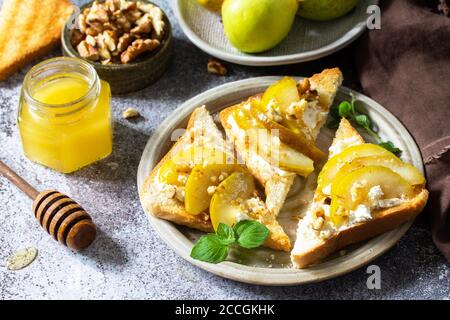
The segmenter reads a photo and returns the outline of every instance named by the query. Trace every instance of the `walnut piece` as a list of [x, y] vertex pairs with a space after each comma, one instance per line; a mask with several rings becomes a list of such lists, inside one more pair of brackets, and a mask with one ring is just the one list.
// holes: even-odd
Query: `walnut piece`
[[126, 33], [120, 37], [118, 43], [117, 48], [120, 53], [126, 50], [128, 47], [133, 41], [133, 37]]
[[303, 81], [299, 83], [298, 88], [300, 94], [305, 93], [310, 89], [310, 84], [309, 79], [306, 78], [302, 80]]
[[160, 8], [152, 4], [148, 4], [141, 1], [117, 0], [106, 0], [102, 2], [97, 0], [89, 7], [84, 9], [78, 18], [78, 22], [79, 30], [75, 30], [72, 34], [71, 43], [78, 51], [81, 57], [94, 61], [99, 61], [103, 64], [128, 63], [135, 59], [143, 53], [155, 50], [160, 44], [165, 34], [164, 14]]
[[152, 51], [157, 47], [158, 47], [160, 43], [158, 40], [150, 39], [137, 39], [128, 47], [126, 51], [124, 51], [121, 55], [121, 62], [125, 64], [135, 59], [140, 55], [146, 52], [148, 52]]
[[94, 61], [96, 61], [100, 59], [99, 53], [97, 49], [90, 45], [84, 40], [82, 41], [81, 41], [77, 47], [77, 49], [81, 57]]
[[145, 33], [150, 33], [152, 29], [152, 22], [149, 20], [147, 20], [136, 26], [135, 28], [131, 29], [131, 35], [137, 36], [135, 35]]
[[71, 40], [71, 44], [73, 47], [77, 47], [81, 41], [85, 39], [85, 35], [81, 32], [77, 30], [74, 30], [72, 36]]
[[218, 76], [223, 76], [227, 74], [227, 70], [223, 64], [217, 60], [212, 58], [210, 58], [207, 65], [207, 72], [211, 74], [220, 75]]

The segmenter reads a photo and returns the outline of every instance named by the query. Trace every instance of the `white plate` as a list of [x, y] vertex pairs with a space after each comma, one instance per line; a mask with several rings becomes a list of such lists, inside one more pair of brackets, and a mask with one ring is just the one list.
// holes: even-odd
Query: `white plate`
[[[197, 266], [220, 276], [238, 281], [255, 284], [274, 285], [293, 285], [324, 280], [347, 273], [364, 265], [384, 253], [396, 243], [409, 228], [413, 222], [407, 223], [400, 227], [366, 242], [348, 248], [347, 253], [343, 256], [336, 255], [324, 262], [308, 269], [298, 270], [289, 267], [289, 254], [265, 248], [259, 248], [255, 250], [234, 252], [229, 261], [214, 265], [189, 258], [190, 252], [194, 242], [202, 233], [154, 217], [147, 212], [151, 224], [161, 238], [180, 256]], [[137, 179], [139, 192], [146, 177], [171, 146], [170, 138], [173, 131], [178, 128], [185, 128], [188, 118], [194, 109], [202, 105], [206, 105], [210, 112], [214, 114], [226, 107], [242, 101], [252, 95], [263, 91], [279, 77], [260, 77], [229, 83], [209, 90], [185, 102], [167, 118], [149, 140], [145, 148], [139, 165]], [[423, 166], [421, 157], [418, 147], [405, 127], [388, 111], [370, 98], [342, 86], [336, 97], [336, 104], [344, 99], [349, 100], [351, 91], [359, 102], [358, 107], [367, 112], [379, 127], [379, 132], [382, 137], [393, 141], [395, 145], [403, 150], [402, 158], [412, 164], [423, 172]], [[288, 200], [280, 215], [282, 225], [288, 228], [288, 235], [295, 229], [297, 223], [290, 218], [291, 215], [305, 209], [306, 205], [300, 206], [297, 200], [301, 191], [301, 184], [297, 184], [292, 196]], [[323, 150], [330, 145], [334, 132], [324, 127], [320, 134], [318, 140]]]
[[362, 34], [366, 28], [366, 21], [369, 16], [366, 12], [368, 5], [378, 4], [378, 0], [360, 0], [355, 9], [343, 17], [328, 22], [316, 22], [296, 17], [294, 24], [287, 38], [275, 48], [259, 54], [246, 54], [239, 51], [230, 44], [224, 33], [220, 16], [210, 12], [198, 4], [196, 0], [170, 0], [175, 14], [182, 29], [187, 36], [197, 47], [211, 55], [223, 60], [238, 64], [256, 66], [265, 66], [290, 64], [313, 60], [329, 55], [348, 45]]

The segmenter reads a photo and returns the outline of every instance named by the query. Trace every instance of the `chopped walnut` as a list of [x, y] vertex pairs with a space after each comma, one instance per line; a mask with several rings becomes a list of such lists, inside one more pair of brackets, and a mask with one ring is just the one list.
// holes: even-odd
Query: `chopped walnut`
[[133, 37], [129, 35], [131, 34], [126, 33], [120, 37], [118, 43], [117, 48], [120, 53], [126, 50], [131, 43], [133, 42]]
[[78, 23], [79, 29], [81, 33], [86, 33], [86, 30], [88, 27], [86, 19], [86, 15], [83, 13], [78, 16]]
[[97, 46], [97, 42], [96, 38], [90, 35], [87, 35], [85, 40], [90, 46], [95, 47]]
[[135, 27], [130, 31], [131, 35], [135, 36], [139, 34], [146, 33], [150, 33], [152, 29], [152, 24], [150, 20], [146, 20], [148, 21], [145, 21]]
[[155, 35], [157, 39], [161, 40], [163, 37], [164, 32], [165, 28], [165, 23], [163, 17], [163, 13], [161, 9], [155, 6], [149, 11], [151, 12], [148, 13], [151, 18]]
[[77, 49], [81, 57], [94, 61], [96, 61], [100, 59], [99, 53], [97, 49], [90, 45], [84, 40], [82, 41], [81, 41], [77, 47]]
[[128, 11], [124, 13], [125, 16], [130, 23], [135, 23], [142, 17], [143, 13], [139, 11], [135, 10], [137, 11]]
[[138, 9], [143, 12], [148, 13], [155, 7], [154, 5], [149, 3], [148, 4], [141, 2], [143, 1], [138, 1], [137, 4]]
[[[104, 2], [94, 1], [91, 7], [85, 8], [79, 16], [78, 21], [79, 30], [73, 32], [71, 41], [73, 46], [79, 51], [80, 56], [92, 60], [96, 61], [100, 60], [101, 64], [127, 63], [137, 58], [140, 54], [154, 50], [160, 45], [165, 33], [165, 29], [164, 14], [160, 8], [152, 4], [147, 4], [140, 1], [118, 0], [105, 0]], [[81, 44], [84, 39], [85, 43]]]
[[138, 7], [137, 6], [136, 2], [123, 0], [120, 0], [120, 10], [123, 11], [134, 10]]
[[298, 88], [300, 94], [307, 92], [310, 88], [310, 83], [308, 78], [305, 78], [299, 83]]
[[227, 70], [223, 64], [217, 60], [212, 58], [210, 58], [207, 65], [207, 72], [211, 74], [213, 74], [223, 76], [227, 74]]
[[108, 49], [111, 53], [112, 52], [116, 50], [117, 42], [117, 34], [115, 31], [109, 30], [107, 30], [102, 33], [104, 43], [104, 47]]
[[79, 43], [85, 39], [85, 35], [79, 31], [78, 30], [74, 30], [71, 39], [71, 45], [76, 48], [79, 44]]
[[103, 5], [98, 5], [100, 4], [96, 1], [95, 0], [89, 12], [86, 17], [86, 22], [89, 23], [94, 22], [98, 22], [105, 23], [109, 21], [109, 16]]
[[121, 62], [125, 64], [135, 59], [140, 55], [146, 52], [148, 52], [152, 51], [157, 47], [158, 47], [160, 43], [158, 40], [146, 39], [145, 40], [141, 39], [137, 39], [128, 47], [126, 51], [124, 51], [121, 55]]

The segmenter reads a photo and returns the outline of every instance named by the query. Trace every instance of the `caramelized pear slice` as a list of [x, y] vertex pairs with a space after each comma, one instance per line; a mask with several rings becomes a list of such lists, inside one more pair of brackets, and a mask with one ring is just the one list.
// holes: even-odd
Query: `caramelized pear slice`
[[186, 184], [186, 180], [193, 167], [197, 164], [204, 164], [206, 160], [209, 163], [225, 164], [231, 162], [227, 162], [227, 155], [221, 150], [209, 147], [191, 146], [190, 147], [182, 150], [176, 154], [162, 165], [158, 174], [158, 178], [160, 182], [179, 186], [183, 186]]
[[210, 217], [214, 230], [217, 230], [219, 223], [223, 223], [232, 226], [236, 223], [236, 216], [243, 211], [240, 208], [240, 203], [245, 200], [251, 198], [256, 192], [255, 186], [253, 178], [249, 173], [241, 172], [235, 172], [219, 184], [211, 200], [210, 207]]
[[[348, 163], [341, 167], [332, 182], [332, 187], [337, 186], [339, 181], [343, 180], [349, 173], [361, 168], [371, 166], [381, 166], [390, 169], [394, 172], [398, 174], [411, 185], [424, 185], [426, 181], [422, 174], [415, 167], [410, 164], [404, 162], [397, 158], [394, 158], [390, 156], [371, 156], [365, 157], [357, 158]], [[330, 191], [333, 193], [333, 190]]]
[[404, 179], [398, 174], [388, 168], [381, 166], [368, 166], [353, 171], [348, 174], [341, 180], [333, 182], [332, 189], [330, 214], [334, 223], [338, 225], [342, 220], [343, 212], [345, 216], [351, 210], [355, 210], [357, 206], [361, 204], [370, 205], [368, 195], [371, 188], [376, 186], [380, 186], [384, 194], [383, 199], [400, 198], [410, 198], [413, 194], [413, 187]]
[[285, 77], [275, 83], [268, 88], [263, 95], [262, 100], [262, 107], [266, 109], [269, 105], [273, 104], [275, 108], [279, 108], [279, 112], [286, 114], [286, 111], [290, 104], [293, 103], [298, 102], [300, 99], [296, 81], [290, 77]]
[[[202, 165], [200, 164], [195, 166], [190, 174], [186, 184], [185, 193], [185, 208], [187, 212], [193, 215], [196, 215], [201, 213], [208, 209], [214, 190], [211, 190], [219, 184], [221, 180], [223, 180], [231, 174], [238, 171], [243, 172], [246, 170], [243, 166], [235, 164], [212, 164]], [[211, 186], [212, 188], [208, 190]]]
[[263, 112], [267, 112], [268, 108], [273, 108], [282, 115], [281, 124], [282, 125], [297, 134], [301, 134], [301, 131], [297, 122], [295, 119], [290, 119], [286, 117], [288, 107], [293, 103], [298, 102], [300, 99], [296, 81], [290, 77], [285, 77], [272, 85], [267, 89], [263, 95], [261, 103], [261, 108]]
[[241, 129], [246, 130], [246, 139], [250, 149], [254, 150], [262, 157], [271, 164], [279, 167], [287, 171], [290, 171], [298, 174], [302, 176], [307, 176], [314, 171], [313, 160], [303, 154], [281, 142], [279, 138], [271, 134], [271, 133], [257, 118], [253, 117], [249, 110], [243, 109], [236, 109], [233, 113], [233, 117]]
[[318, 190], [321, 190], [331, 184], [334, 178], [343, 165], [352, 161], [357, 158], [371, 156], [381, 156], [390, 157], [394, 159], [398, 159], [395, 155], [383, 148], [379, 146], [374, 144], [367, 143], [363, 144], [352, 146], [346, 149], [333, 157], [329, 159], [322, 169], [318, 177]]
[[261, 109], [258, 101], [253, 101], [250, 105], [250, 111], [253, 117], [257, 118], [268, 130], [278, 130], [280, 140], [287, 145], [293, 147], [293, 148], [309, 157], [315, 161], [322, 159], [326, 155], [320, 149], [315, 146], [313, 142], [309, 139], [300, 131], [296, 130], [292, 130], [268, 118]]

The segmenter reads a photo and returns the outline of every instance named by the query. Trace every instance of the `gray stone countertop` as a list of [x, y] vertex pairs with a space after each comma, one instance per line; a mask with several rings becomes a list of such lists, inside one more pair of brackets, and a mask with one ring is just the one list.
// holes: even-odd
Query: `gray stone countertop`
[[[239, 283], [218, 277], [194, 266], [177, 256], [157, 235], [149, 224], [139, 202], [136, 184], [136, 173], [141, 154], [149, 137], [163, 120], [184, 101], [206, 90], [227, 82], [262, 75], [309, 75], [324, 68], [337, 65], [344, 71], [345, 84], [358, 90], [359, 86], [352, 63], [352, 46], [329, 57], [313, 62], [284, 67], [258, 68], [227, 64], [230, 74], [223, 78], [206, 73], [207, 55], [195, 47], [181, 31], [168, 4], [162, 0], [155, 0], [168, 14], [174, 26], [174, 58], [170, 68], [156, 84], [137, 93], [113, 98], [114, 130], [114, 152], [109, 158], [69, 175], [61, 174], [33, 163], [23, 156], [16, 120], [19, 93], [24, 76], [29, 66], [0, 84], [0, 158], [39, 189], [56, 188], [78, 200], [93, 216], [99, 229], [98, 237], [92, 246], [83, 253], [74, 253], [61, 246], [42, 231], [31, 212], [31, 201], [4, 178], [0, 178], [0, 261], [4, 261], [14, 251], [29, 246], [38, 247], [39, 255], [35, 262], [21, 271], [9, 271], [0, 263], [0, 299], [304, 299], [450, 299], [450, 267], [432, 243], [427, 217], [421, 216], [402, 239], [387, 253], [373, 262], [381, 268], [381, 290], [369, 290], [366, 285], [368, 275], [365, 267], [340, 277], [319, 283], [292, 287], [265, 287]], [[121, 113], [127, 107], [137, 108], [143, 117], [137, 121], [122, 120]], [[51, 55], [61, 55], [58, 50]], [[114, 163], [119, 165], [114, 171]]]

